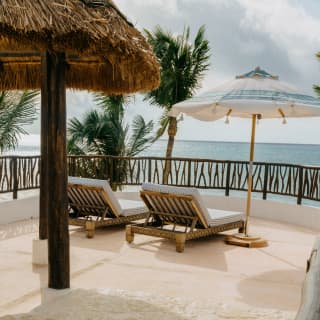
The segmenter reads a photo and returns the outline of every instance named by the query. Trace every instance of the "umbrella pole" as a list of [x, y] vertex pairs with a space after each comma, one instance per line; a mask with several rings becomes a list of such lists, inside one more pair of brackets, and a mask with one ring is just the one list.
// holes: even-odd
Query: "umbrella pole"
[[252, 116], [252, 126], [251, 133], [250, 154], [249, 164], [248, 179], [248, 188], [246, 204], [246, 219], [244, 229], [244, 233], [247, 238], [248, 236], [248, 222], [251, 211], [251, 204], [252, 192], [253, 172], [253, 163], [254, 157], [255, 137], [256, 123], [257, 119], [257, 115], [255, 114], [253, 115]]
[[252, 236], [248, 234], [248, 222], [251, 210], [251, 199], [253, 179], [253, 165], [254, 155], [255, 135], [257, 116], [255, 113], [252, 117], [251, 141], [250, 146], [250, 154], [248, 176], [248, 190], [246, 202], [246, 217], [243, 229], [243, 233], [236, 234], [226, 237], [226, 243], [228, 244], [246, 247], [253, 248], [257, 248], [264, 247], [268, 245], [267, 241], [258, 236]]

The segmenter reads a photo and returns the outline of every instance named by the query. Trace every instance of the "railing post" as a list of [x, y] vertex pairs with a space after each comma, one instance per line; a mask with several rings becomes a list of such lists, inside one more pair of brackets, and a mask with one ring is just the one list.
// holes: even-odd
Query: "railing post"
[[151, 183], [151, 179], [152, 175], [151, 171], [152, 167], [151, 167], [152, 165], [151, 158], [148, 158], [148, 182]]
[[226, 181], [226, 183], [225, 196], [229, 196], [230, 188], [230, 179], [231, 167], [231, 163], [229, 160], [227, 163]]
[[263, 200], [266, 200], [267, 198], [268, 183], [268, 179], [269, 173], [268, 175], [269, 169], [269, 165], [267, 164], [265, 164], [264, 178], [263, 189]]
[[300, 205], [301, 205], [302, 201], [303, 193], [303, 167], [299, 167], [298, 182], [298, 191], [297, 204]]
[[113, 172], [114, 174], [114, 165], [113, 158], [111, 155], [109, 158], [109, 181], [111, 186], [113, 183], [114, 177]]
[[13, 183], [13, 199], [17, 199], [18, 197], [18, 183], [19, 185], [18, 176], [19, 176], [18, 174], [17, 157], [13, 157], [12, 160], [12, 165]]
[[75, 176], [75, 171], [74, 158], [69, 156], [67, 156], [68, 170], [68, 175], [71, 176]]
[[188, 160], [188, 182], [187, 183], [189, 188], [191, 185], [191, 162], [192, 161]]

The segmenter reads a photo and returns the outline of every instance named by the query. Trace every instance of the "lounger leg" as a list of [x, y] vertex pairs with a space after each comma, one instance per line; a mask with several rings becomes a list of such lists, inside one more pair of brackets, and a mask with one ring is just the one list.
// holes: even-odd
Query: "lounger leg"
[[244, 223], [239, 229], [239, 233], [243, 233], [244, 231]]
[[132, 231], [132, 227], [131, 225], [127, 225], [126, 228], [126, 240], [128, 243], [132, 243], [134, 240], [134, 233]]
[[184, 249], [186, 238], [186, 234], [184, 233], [178, 233], [180, 234], [176, 234], [175, 239], [176, 237], [176, 251], [181, 253], [185, 250]]
[[87, 220], [85, 226], [87, 234], [87, 238], [93, 238], [95, 233], [95, 221], [89, 220]]

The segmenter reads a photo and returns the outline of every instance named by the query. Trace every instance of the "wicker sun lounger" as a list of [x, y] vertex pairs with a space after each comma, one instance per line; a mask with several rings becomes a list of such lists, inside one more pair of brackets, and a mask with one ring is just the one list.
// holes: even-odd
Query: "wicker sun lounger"
[[108, 182], [104, 180], [90, 179], [71, 177], [68, 178], [69, 225], [83, 226], [86, 230], [88, 239], [94, 237], [95, 228], [99, 227], [122, 224], [126, 224], [134, 221], [146, 218], [148, 210], [142, 201], [136, 201], [117, 199], [112, 190]]
[[245, 214], [238, 212], [209, 209], [203, 204], [200, 194], [197, 189], [168, 186], [146, 183], [142, 185], [141, 197], [150, 211], [144, 223], [140, 224], [134, 224], [126, 226], [126, 240], [130, 243], [134, 241], [134, 233], [176, 240], [176, 252], [184, 252], [185, 241], [206, 236], [233, 229], [243, 230]]

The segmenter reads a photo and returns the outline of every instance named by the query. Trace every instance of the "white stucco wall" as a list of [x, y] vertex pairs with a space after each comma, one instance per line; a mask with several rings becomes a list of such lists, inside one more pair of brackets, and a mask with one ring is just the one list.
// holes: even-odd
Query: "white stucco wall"
[[[320, 208], [302, 205], [298, 205], [293, 203], [289, 203], [267, 200], [261, 200], [253, 199], [251, 206], [251, 216], [266, 219], [298, 225], [320, 231]], [[218, 196], [202, 196], [208, 207], [212, 207], [220, 209], [245, 212], [246, 202], [245, 198]]]
[[[314, 207], [267, 200], [266, 201], [253, 199], [252, 202], [252, 216], [282, 222], [298, 225], [320, 231], [320, 208]], [[0, 202], [0, 224], [4, 224], [20, 220], [28, 219], [32, 217], [39, 217], [39, 197], [37, 195], [21, 199], [4, 201]], [[246, 202], [245, 198], [219, 196], [215, 195], [203, 195], [203, 199], [207, 206], [208, 207], [226, 210], [239, 211], [245, 211], [245, 206]], [[140, 200], [138, 192], [118, 192], [117, 195], [119, 198], [123, 198], [136, 200]]]
[[0, 224], [4, 224], [26, 219], [38, 217], [39, 215], [39, 197], [36, 195], [21, 199], [1, 201], [0, 204]]

